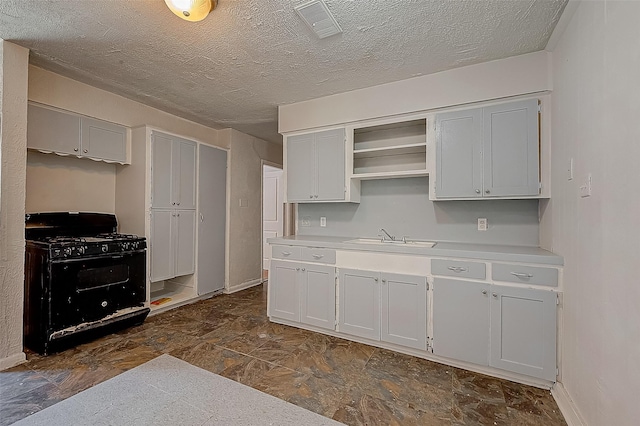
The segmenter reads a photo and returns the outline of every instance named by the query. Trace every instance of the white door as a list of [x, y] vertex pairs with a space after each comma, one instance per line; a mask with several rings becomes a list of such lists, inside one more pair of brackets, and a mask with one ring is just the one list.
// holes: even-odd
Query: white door
[[189, 275], [195, 273], [195, 244], [196, 214], [195, 210], [178, 210], [174, 212], [175, 236], [175, 276]]
[[198, 294], [200, 295], [222, 290], [225, 285], [225, 268], [226, 202], [227, 152], [223, 150], [200, 144], [198, 160], [199, 161], [198, 192], [199, 201], [198, 234]]
[[173, 216], [176, 212], [169, 210], [153, 210], [151, 214], [151, 229], [150, 248], [149, 248], [151, 260], [151, 282], [156, 282], [168, 279], [173, 278], [175, 269], [174, 255]]
[[267, 243], [267, 238], [281, 237], [283, 234], [283, 208], [282, 179], [283, 170], [264, 165], [263, 172], [263, 269], [269, 269], [270, 247]]

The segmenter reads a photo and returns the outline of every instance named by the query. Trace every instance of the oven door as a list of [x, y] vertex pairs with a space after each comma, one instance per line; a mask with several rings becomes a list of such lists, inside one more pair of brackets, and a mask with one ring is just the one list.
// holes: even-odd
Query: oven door
[[143, 305], [146, 297], [145, 281], [146, 260], [145, 251], [140, 251], [113, 255], [106, 255], [97, 257], [56, 261], [51, 263], [50, 280], [50, 310], [52, 331], [58, 330], [85, 322], [98, 320], [120, 309]]

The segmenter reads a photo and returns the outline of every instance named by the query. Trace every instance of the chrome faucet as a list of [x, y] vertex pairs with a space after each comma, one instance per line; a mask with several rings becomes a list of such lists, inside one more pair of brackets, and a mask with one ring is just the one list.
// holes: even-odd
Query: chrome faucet
[[[387, 241], [387, 236], [389, 241], [395, 241], [395, 236], [390, 235], [384, 228], [381, 228], [379, 233], [378, 236], [383, 238], [380, 240], [383, 242]], [[383, 232], [384, 234], [384, 235], [382, 234]]]

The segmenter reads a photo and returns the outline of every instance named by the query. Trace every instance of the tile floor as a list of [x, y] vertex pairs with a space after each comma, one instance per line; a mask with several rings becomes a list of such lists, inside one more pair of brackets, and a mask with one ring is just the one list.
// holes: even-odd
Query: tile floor
[[47, 357], [30, 353], [26, 364], [0, 372], [0, 425], [7, 425], [165, 353], [349, 425], [566, 425], [549, 392], [361, 344], [269, 322], [266, 316], [266, 292], [262, 285], [235, 294], [219, 296], [148, 318], [144, 324]]

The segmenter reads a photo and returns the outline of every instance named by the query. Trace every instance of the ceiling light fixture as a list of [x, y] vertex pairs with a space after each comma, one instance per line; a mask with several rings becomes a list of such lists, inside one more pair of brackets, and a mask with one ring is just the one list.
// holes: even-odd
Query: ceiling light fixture
[[203, 20], [217, 5], [217, 0], [165, 0], [165, 3], [172, 12], [179, 17], [188, 21], [194, 22]]

